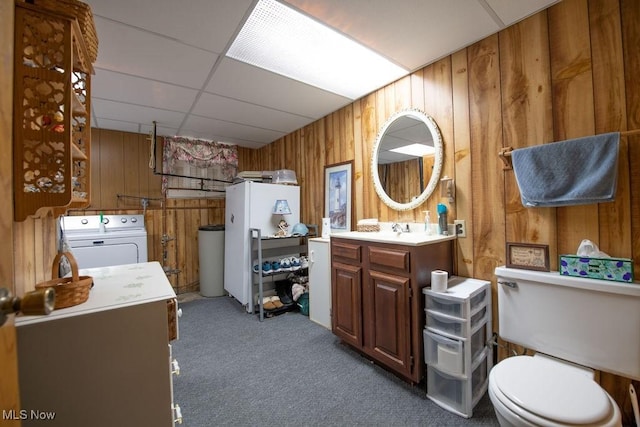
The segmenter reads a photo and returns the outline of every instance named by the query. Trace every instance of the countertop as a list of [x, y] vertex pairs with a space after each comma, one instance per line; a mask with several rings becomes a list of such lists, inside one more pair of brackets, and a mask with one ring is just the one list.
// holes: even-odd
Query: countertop
[[61, 309], [57, 309], [48, 315], [32, 316], [26, 316], [20, 315], [16, 316], [16, 326], [18, 327], [29, 324], [96, 312], [151, 302], [176, 298], [176, 295], [161, 266], [158, 262], [143, 263], [85, 269], [79, 269], [79, 275], [93, 277], [94, 283], [93, 287], [90, 291], [88, 300], [78, 305]]
[[443, 242], [456, 239], [456, 235], [442, 235], [434, 234], [428, 235], [422, 231], [414, 232], [408, 232], [398, 233], [390, 231], [366, 232], [350, 231], [352, 232], [334, 233], [330, 237], [368, 241], [381, 243], [396, 244], [410, 246], [419, 246]]

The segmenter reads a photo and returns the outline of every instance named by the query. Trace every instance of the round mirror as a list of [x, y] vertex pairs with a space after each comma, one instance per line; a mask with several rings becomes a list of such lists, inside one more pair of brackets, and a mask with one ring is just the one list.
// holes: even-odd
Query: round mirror
[[398, 111], [386, 121], [379, 131], [373, 150], [371, 161], [371, 168], [375, 190], [384, 203], [395, 210], [408, 210], [415, 209], [427, 200], [438, 184], [443, 162], [443, 144], [441, 134], [433, 118], [416, 109]]

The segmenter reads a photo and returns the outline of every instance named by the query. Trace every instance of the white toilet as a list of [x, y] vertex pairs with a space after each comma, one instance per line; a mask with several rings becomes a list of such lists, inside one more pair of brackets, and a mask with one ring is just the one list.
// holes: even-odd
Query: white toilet
[[489, 395], [501, 426], [621, 426], [621, 412], [612, 397], [594, 381], [594, 370], [605, 371], [640, 381], [640, 286], [601, 280], [562, 276], [557, 272], [544, 272], [498, 267], [495, 271], [498, 283], [498, 320], [500, 337], [509, 342], [521, 345], [538, 353], [533, 356], [516, 356], [507, 358], [494, 366], [489, 375]]

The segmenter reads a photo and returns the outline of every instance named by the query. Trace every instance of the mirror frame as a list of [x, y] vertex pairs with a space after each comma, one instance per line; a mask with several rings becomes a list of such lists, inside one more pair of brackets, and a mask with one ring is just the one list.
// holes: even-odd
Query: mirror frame
[[[370, 166], [375, 190], [379, 197], [386, 205], [395, 210], [402, 211], [411, 210], [416, 208], [423, 204], [431, 195], [437, 186], [439, 182], [442, 169], [444, 152], [442, 136], [434, 119], [419, 109], [405, 109], [395, 113], [389, 118], [380, 129], [373, 147]], [[379, 149], [386, 131], [393, 123], [398, 118], [407, 116], [413, 118], [424, 123], [430, 131], [433, 138], [435, 151], [435, 160], [432, 173], [429, 181], [426, 187], [418, 197], [407, 203], [400, 203], [395, 201], [387, 194], [382, 186], [378, 172], [378, 157]]]

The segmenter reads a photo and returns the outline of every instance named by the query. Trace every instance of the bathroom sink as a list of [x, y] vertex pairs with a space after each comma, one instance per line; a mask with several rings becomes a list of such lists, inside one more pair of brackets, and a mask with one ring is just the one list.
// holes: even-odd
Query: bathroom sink
[[403, 232], [399, 233], [388, 230], [383, 230], [376, 232], [361, 232], [355, 231], [332, 234], [332, 236], [350, 239], [372, 241], [382, 243], [402, 244], [412, 246], [418, 246], [436, 243], [457, 238], [453, 235], [440, 235], [436, 234], [428, 235], [421, 231], [413, 232]]

